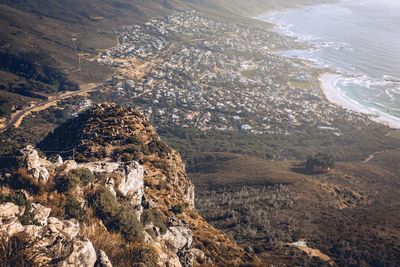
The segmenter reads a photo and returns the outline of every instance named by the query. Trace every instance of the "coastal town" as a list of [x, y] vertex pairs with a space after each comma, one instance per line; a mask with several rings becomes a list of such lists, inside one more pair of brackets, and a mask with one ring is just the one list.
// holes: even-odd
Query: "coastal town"
[[119, 45], [101, 53], [96, 60], [117, 70], [115, 75], [107, 81], [107, 87], [111, 88], [107, 96], [111, 101], [137, 106], [158, 126], [174, 124], [183, 127], [194, 127], [203, 131], [210, 130], [234, 130], [256, 134], [289, 134], [295, 131], [300, 131], [305, 127], [312, 127], [332, 131], [332, 134], [341, 135], [340, 131], [334, 124], [334, 118], [338, 116], [353, 121], [365, 122], [367, 117], [340, 109], [325, 100], [316, 80], [319, 71], [303, 61], [284, 57], [275, 52], [305, 46], [292, 39], [260, 27], [252, 27], [239, 23], [233, 24], [216, 21], [192, 10], [180, 10], [166, 18], [156, 18], [142, 25], [127, 26], [119, 31]]
[[[158, 127], [165, 126], [172, 127], [193, 128], [203, 131], [231, 131], [261, 135], [267, 134], [286, 135], [305, 133], [310, 130], [341, 136], [346, 127], [343, 121], [363, 125], [370, 123], [367, 116], [360, 113], [351, 112], [327, 101], [319, 85], [318, 77], [323, 71], [305, 60], [285, 57], [281, 52], [293, 49], [305, 49], [307, 45], [296, 40], [273, 31], [267, 25], [255, 23], [251, 26], [240, 22], [234, 23], [221, 21], [190, 9], [181, 9], [166, 17], [157, 17], [143, 24], [126, 26], [113, 33], [118, 36], [118, 45], [112, 48], [100, 51], [96, 57], [81, 55], [86, 60], [95, 61], [112, 69], [114, 74], [108, 77], [103, 83], [76, 91], [58, 95], [50, 106], [49, 101], [16, 111], [13, 118], [22, 120], [33, 109], [44, 110], [56, 104], [64, 110], [64, 117], [73, 116], [96, 103], [111, 102], [136, 107]], [[4, 131], [12, 126], [19, 127], [11, 120], [7, 125], [3, 118]]]

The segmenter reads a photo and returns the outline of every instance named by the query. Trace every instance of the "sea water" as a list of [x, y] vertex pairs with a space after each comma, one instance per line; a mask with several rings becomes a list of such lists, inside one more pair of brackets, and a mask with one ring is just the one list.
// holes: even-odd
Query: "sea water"
[[265, 15], [262, 19], [275, 23], [279, 32], [296, 37], [302, 41], [309, 42], [314, 48], [307, 50], [282, 51], [284, 56], [304, 58], [313, 61], [317, 66], [332, 68], [340, 74], [334, 84], [339, 93], [368, 110], [374, 110], [381, 115], [394, 118], [400, 122], [400, 0], [349, 0], [330, 4], [323, 4], [296, 9], [292, 9]]

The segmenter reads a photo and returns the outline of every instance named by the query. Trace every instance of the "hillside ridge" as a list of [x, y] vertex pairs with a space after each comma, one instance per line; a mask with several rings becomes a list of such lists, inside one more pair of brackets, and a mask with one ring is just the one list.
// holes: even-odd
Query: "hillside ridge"
[[[189, 266], [207, 264], [215, 266], [237, 266], [244, 263], [258, 263], [257, 258], [250, 252], [246, 252], [228, 237], [208, 224], [197, 212], [194, 206], [194, 186], [187, 177], [184, 165], [178, 153], [162, 142], [149, 122], [133, 109], [112, 105], [98, 105], [66, 123], [56, 130], [42, 143], [42, 147], [51, 150], [50, 140], [62, 140], [52, 151], [65, 151], [72, 147], [76, 154], [71, 159], [55, 154], [46, 159], [41, 152], [30, 146], [21, 151], [17, 166], [3, 171], [0, 190], [0, 232], [3, 240], [10, 248], [15, 242], [24, 249], [14, 251], [24, 263], [45, 266], [57, 261], [60, 266], [130, 266], [134, 263], [140, 263], [146, 266]], [[67, 136], [59, 134], [73, 133], [71, 127], [78, 131], [79, 137], [72, 146]], [[58, 251], [49, 250], [45, 247], [55, 241], [59, 247]], [[16, 263], [15, 257], [1, 259], [8, 264]], [[50, 235], [46, 234], [52, 229]]]

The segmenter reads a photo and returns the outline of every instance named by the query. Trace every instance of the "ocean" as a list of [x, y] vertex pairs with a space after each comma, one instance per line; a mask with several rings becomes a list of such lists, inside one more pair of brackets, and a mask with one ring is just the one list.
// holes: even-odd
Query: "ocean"
[[[312, 61], [315, 65], [332, 69], [336, 75], [320, 79], [326, 90], [336, 90], [327, 95], [328, 99], [347, 108], [360, 112], [374, 114], [378, 121], [400, 129], [400, 0], [369, 0], [353, 1], [349, 0], [330, 4], [322, 4], [300, 8], [284, 10], [263, 16], [261, 19], [277, 24], [276, 31], [295, 37], [312, 45], [313, 49], [284, 51], [279, 53], [289, 57], [299, 57]], [[329, 95], [336, 95], [331, 100]]]

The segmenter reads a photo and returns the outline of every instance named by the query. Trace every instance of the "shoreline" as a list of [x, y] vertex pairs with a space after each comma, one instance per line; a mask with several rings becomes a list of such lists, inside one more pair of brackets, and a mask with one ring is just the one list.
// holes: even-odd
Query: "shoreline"
[[[319, 88], [327, 101], [337, 106], [362, 114], [368, 115], [369, 119], [392, 129], [400, 129], [400, 117], [395, 116], [384, 112], [384, 111], [364, 105], [348, 97], [341, 92], [337, 86], [337, 82], [342, 76], [337, 73], [335, 69], [332, 69], [326, 73], [326, 67], [318, 67], [314, 61], [313, 63], [314, 67], [321, 69], [325, 69], [325, 72], [314, 78], [318, 81]], [[263, 17], [288, 10], [303, 7], [301, 6], [298, 7], [283, 8], [276, 10], [270, 10], [254, 18], [256, 19], [274, 25], [277, 33], [285, 37], [290, 37], [290, 34], [286, 34], [279, 29], [280, 25], [273, 21], [265, 20]], [[317, 2], [310, 5], [304, 5], [306, 6], [310, 6], [322, 4], [332, 4], [342, 2], [335, 0], [327, 3], [319, 3]], [[306, 41], [299, 39], [297, 41], [311, 45]], [[305, 61], [310, 61], [308, 58], [296, 57]]]
[[400, 118], [386, 113], [377, 109], [363, 105], [357, 102], [342, 94], [338, 89], [336, 85], [337, 81], [342, 77], [338, 74], [329, 73], [325, 73], [320, 75], [318, 79], [320, 86], [320, 88], [325, 97], [329, 102], [349, 110], [360, 113], [368, 115], [370, 119], [376, 122], [387, 126], [394, 129], [400, 129]]

